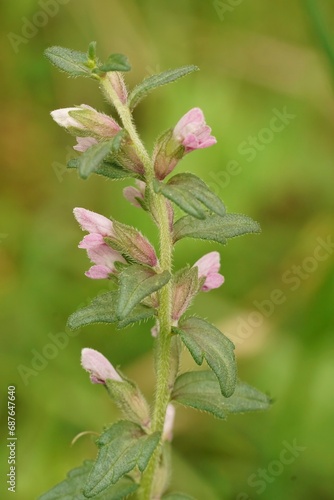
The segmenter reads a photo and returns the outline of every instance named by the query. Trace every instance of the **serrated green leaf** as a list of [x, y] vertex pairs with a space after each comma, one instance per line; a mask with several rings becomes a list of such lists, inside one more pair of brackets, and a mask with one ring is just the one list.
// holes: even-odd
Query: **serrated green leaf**
[[157, 193], [160, 192], [167, 198], [179, 206], [182, 210], [198, 219], [206, 219], [208, 214], [204, 207], [219, 215], [224, 216], [226, 211], [224, 203], [209, 188], [200, 178], [190, 173], [181, 173], [174, 176], [166, 183], [155, 181], [154, 188]]
[[[118, 298], [117, 292], [112, 291], [100, 295], [94, 299], [92, 301], [88, 306], [77, 311], [70, 316], [67, 323], [68, 328], [74, 330], [88, 325], [100, 323], [114, 323], [118, 321], [116, 313], [116, 306]], [[122, 328], [136, 322], [152, 317], [155, 314], [153, 309], [139, 303], [123, 320], [118, 323], [118, 327]]]
[[198, 365], [202, 365], [204, 358], [215, 374], [219, 382], [221, 393], [227, 398], [231, 396], [235, 390], [237, 369], [234, 354], [234, 344], [215, 327], [206, 321], [200, 318], [194, 317], [179, 321], [179, 326], [173, 328], [173, 332], [179, 334], [183, 342]]
[[163, 500], [195, 500], [194, 497], [182, 493], [176, 492], [174, 492], [163, 496], [162, 499]]
[[150, 458], [159, 442], [160, 434], [156, 433], [149, 435], [145, 434], [139, 425], [129, 421], [120, 421], [113, 425], [99, 437], [96, 443], [99, 449], [98, 456], [84, 488], [84, 493], [86, 497], [91, 498], [107, 489], [111, 484], [115, 484], [120, 478], [132, 470], [137, 466], [142, 473], [144, 471]]
[[81, 155], [78, 159], [78, 168], [79, 174], [81, 178], [85, 179], [98, 168], [101, 163], [105, 160], [110, 153], [112, 148], [113, 143], [113, 139], [106, 141], [102, 141], [92, 146], [83, 153]]
[[176, 242], [183, 238], [188, 237], [196, 239], [209, 240], [218, 242], [222, 244], [227, 244], [227, 239], [246, 234], [262, 232], [261, 231], [259, 224], [247, 216], [240, 214], [226, 214], [222, 216], [214, 214], [209, 216], [204, 220], [199, 220], [189, 216], [182, 217], [174, 225], [173, 236], [174, 242]]
[[159, 73], [145, 79], [139, 84], [135, 87], [129, 96], [128, 103], [131, 109], [134, 109], [143, 98], [154, 89], [167, 84], [175, 81], [195, 71], [199, 70], [198, 66], [189, 65]]
[[102, 65], [99, 66], [98, 69], [103, 72], [116, 71], [122, 72], [129, 71], [131, 70], [131, 66], [129, 63], [128, 59], [125, 55], [116, 53], [118, 54], [111, 54], [108, 58], [106, 62]]
[[[41, 496], [40, 496], [38, 500], [85, 500], [87, 497], [82, 494], [83, 486], [92, 468], [94, 462], [86, 460], [81, 467], [76, 468], [69, 472], [67, 478], [49, 491]], [[113, 485], [104, 492], [94, 497], [97, 500], [121, 500], [138, 489], [138, 485], [129, 477], [123, 477], [120, 481]]]
[[163, 287], [170, 279], [170, 274], [167, 270], [161, 273], [157, 273], [151, 269], [134, 264], [126, 268], [119, 276], [119, 295], [117, 307], [117, 315], [120, 321], [124, 321], [127, 316], [133, 309], [137, 305], [146, 297]]
[[[93, 173], [99, 175], [106, 177], [113, 180], [118, 180], [127, 178], [132, 177], [137, 177], [137, 175], [133, 172], [125, 170], [116, 160], [108, 161], [102, 161], [99, 166], [95, 169]], [[80, 157], [78, 158], [73, 158], [67, 163], [67, 167], [71, 169], [78, 169], [80, 162]]]
[[88, 62], [88, 58], [86, 54], [82, 52], [69, 49], [57, 46], [53, 46], [45, 50], [45, 54], [52, 64], [59, 68], [61, 70], [66, 72], [72, 76], [82, 76], [87, 77], [91, 76], [90, 70], [87, 66]]
[[270, 406], [270, 398], [256, 389], [242, 382], [238, 382], [235, 390], [231, 397], [227, 398], [221, 394], [220, 387], [216, 377], [211, 371], [186, 372], [177, 378], [173, 390], [172, 399], [180, 404], [210, 413], [219, 418], [224, 419], [231, 413], [243, 413], [252, 411], [267, 410]]

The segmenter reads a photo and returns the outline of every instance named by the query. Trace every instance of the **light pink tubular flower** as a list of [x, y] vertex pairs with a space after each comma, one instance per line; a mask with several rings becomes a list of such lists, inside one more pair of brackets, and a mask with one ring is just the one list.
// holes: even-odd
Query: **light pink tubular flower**
[[74, 146], [73, 149], [79, 152], [84, 152], [92, 146], [98, 143], [97, 139], [96, 139], [92, 137], [78, 137], [76, 138], [77, 142], [77, 145]]
[[105, 279], [111, 274], [116, 272], [114, 264], [117, 261], [125, 263], [125, 261], [121, 254], [107, 245], [104, 240], [104, 237], [110, 237], [114, 235], [112, 221], [101, 215], [82, 208], [74, 208], [74, 214], [76, 219], [79, 223], [82, 229], [89, 232], [79, 244], [79, 248], [87, 249], [88, 258], [95, 264], [84, 274], [91, 279]]
[[123, 193], [124, 197], [134, 206], [138, 208], [141, 208], [141, 206], [137, 199], [144, 200], [146, 185], [146, 183], [142, 181], [138, 180], [135, 181], [137, 187], [131, 186], [124, 188]]
[[82, 366], [86, 371], [90, 373], [90, 379], [92, 383], [99, 384], [105, 384], [108, 379], [121, 382], [123, 381], [115, 369], [109, 361], [99, 352], [93, 349], [89, 348], [83, 348], [81, 355], [81, 362]]
[[193, 267], [198, 267], [198, 272], [199, 278], [206, 278], [202, 288], [203, 291], [209, 291], [216, 288], [220, 287], [224, 282], [224, 277], [219, 273], [220, 267], [220, 254], [217, 252], [210, 252], [202, 257], [195, 263]]
[[172, 404], [168, 404], [167, 408], [166, 413], [163, 431], [163, 440], [168, 441], [172, 441], [173, 435], [173, 431], [175, 415], [175, 408]]
[[185, 147], [185, 153], [188, 153], [196, 149], [205, 148], [213, 145], [217, 142], [215, 137], [210, 135], [211, 133], [211, 128], [206, 123], [202, 110], [199, 108], [193, 108], [182, 117], [175, 127], [173, 133], [174, 139]]

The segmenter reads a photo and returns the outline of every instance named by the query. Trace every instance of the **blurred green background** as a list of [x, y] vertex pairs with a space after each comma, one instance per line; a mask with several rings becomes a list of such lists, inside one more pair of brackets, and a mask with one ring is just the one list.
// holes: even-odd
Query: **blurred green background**
[[[70, 446], [73, 437], [84, 430], [97, 431], [119, 416], [101, 386], [93, 386], [80, 366], [80, 351], [84, 346], [98, 349], [129, 376], [137, 379], [146, 395], [152, 395], [154, 379], [150, 323], [120, 331], [103, 325], [84, 329], [70, 339], [65, 349], [55, 347], [55, 335], [63, 332], [68, 315], [108, 285], [88, 279], [83, 274], [89, 265], [85, 253], [76, 249], [82, 233], [72, 217], [72, 207], [80, 206], [139, 225], [156, 242], [151, 221], [122, 198], [123, 181], [119, 185], [94, 176], [87, 181], [79, 180], [75, 172], [65, 172], [66, 160], [73, 155], [73, 139], [52, 121], [48, 113], [54, 109], [86, 103], [102, 111], [110, 112], [94, 81], [68, 79], [43, 58], [44, 48], [55, 44], [84, 51], [91, 40], [97, 40], [101, 59], [113, 51], [128, 54], [134, 70], [126, 76], [129, 88], [151, 73], [186, 64], [197, 64], [202, 71], [153, 94], [136, 109], [137, 126], [150, 149], [157, 133], [173, 125], [190, 107], [201, 106], [219, 144], [187, 156], [178, 168], [199, 174], [223, 198], [231, 212], [244, 212], [262, 223], [263, 234], [233, 240], [225, 247], [184, 240], [176, 247], [176, 267], [196, 261], [205, 251], [220, 250], [225, 283], [222, 288], [200, 296], [192, 309], [211, 320], [236, 342], [240, 378], [271, 394], [276, 402], [268, 413], [230, 417], [226, 422], [179, 407], [174, 436], [174, 488], [192, 494], [199, 500], [294, 499], [332, 499], [334, 450], [333, 343], [334, 266], [333, 261], [333, 152], [333, 73], [329, 54], [302, 0], [273, 2], [176, 0], [158, 2], [151, 0], [74, 0], [50, 1], [20, 0], [1, 2], [2, 41], [1, 62], [1, 139], [2, 172], [0, 209], [1, 325], [1, 387], [3, 431], [1, 435], [1, 498], [11, 498], [6, 489], [6, 392], [8, 384], [16, 384], [18, 441], [17, 499], [31, 500], [61, 480], [70, 469], [95, 456], [95, 448], [89, 435]], [[317, 2], [327, 31], [333, 33], [334, 3], [325, 0]], [[286, 443], [302, 447], [290, 464], [278, 465]], [[279, 130], [268, 130], [278, 112], [288, 114]], [[267, 475], [261, 487], [257, 481], [260, 468]], [[194, 365], [185, 355], [182, 368], [191, 369]], [[253, 153], [245, 151], [254, 137], [257, 142]], [[280, 303], [271, 303], [280, 289]], [[35, 361], [44, 351], [49, 357]]]

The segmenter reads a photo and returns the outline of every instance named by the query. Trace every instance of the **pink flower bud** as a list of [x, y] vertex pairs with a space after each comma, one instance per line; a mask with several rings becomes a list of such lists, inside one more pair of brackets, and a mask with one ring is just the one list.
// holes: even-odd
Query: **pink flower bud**
[[78, 137], [76, 138], [77, 142], [77, 145], [74, 146], [73, 149], [79, 152], [84, 152], [92, 146], [98, 143], [98, 142], [95, 138], [91, 137]]
[[163, 435], [162, 436], [164, 441], [172, 441], [173, 435], [173, 431], [175, 415], [175, 408], [172, 404], [168, 404], [167, 408], [166, 413], [163, 431]]
[[198, 272], [199, 278], [206, 278], [202, 288], [203, 291], [209, 291], [216, 288], [220, 287], [224, 282], [224, 277], [217, 272], [220, 270], [220, 256], [218, 252], [210, 252], [202, 257], [195, 263], [193, 267], [198, 267]]
[[51, 113], [52, 118], [61, 126], [78, 136], [82, 135], [83, 137], [92, 136], [99, 138], [114, 137], [121, 129], [121, 128], [114, 119], [104, 114], [97, 111], [93, 108], [87, 105], [82, 104], [81, 106], [56, 110]]
[[93, 349], [87, 348], [83, 348], [81, 355], [81, 362], [82, 366], [86, 371], [90, 373], [90, 378], [93, 383], [98, 384], [105, 384], [108, 379], [121, 382], [123, 381], [122, 379], [112, 365], [102, 354], [97, 351]]
[[111, 220], [101, 215], [83, 208], [75, 208], [73, 212], [76, 219], [80, 225], [82, 229], [91, 233], [97, 233], [105, 237], [114, 235], [113, 229], [113, 225]]
[[108, 72], [107, 77], [108, 78], [118, 97], [124, 105], [127, 101], [128, 95], [126, 87], [122, 73], [112, 71], [114, 72]]
[[206, 125], [205, 119], [202, 110], [199, 108], [193, 108], [181, 118], [175, 127], [173, 133], [174, 139], [185, 147], [185, 153], [188, 153], [196, 149], [205, 148], [215, 144], [217, 142], [215, 137], [211, 136], [211, 128]]
[[127, 186], [129, 187], [124, 188], [123, 193], [124, 197], [134, 206], [138, 208], [142, 208], [140, 204], [137, 199], [144, 200], [146, 185], [146, 183], [142, 181], [138, 180], [134, 181], [136, 182], [137, 188], [132, 186]]

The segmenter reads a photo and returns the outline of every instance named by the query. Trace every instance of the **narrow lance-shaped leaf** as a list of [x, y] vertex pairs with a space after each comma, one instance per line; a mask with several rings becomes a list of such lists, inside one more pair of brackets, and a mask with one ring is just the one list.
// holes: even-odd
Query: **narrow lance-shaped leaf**
[[204, 207], [219, 215], [224, 216], [226, 211], [224, 204], [220, 198], [214, 194], [204, 182], [196, 176], [190, 173], [181, 173], [174, 176], [166, 183], [156, 181], [154, 185], [156, 193], [160, 192], [167, 198], [179, 206], [182, 210], [198, 219], [205, 219], [208, 214]]
[[202, 365], [204, 358], [215, 374], [218, 380], [222, 394], [226, 397], [230, 397], [234, 392], [236, 384], [236, 374], [237, 374], [233, 343], [215, 327], [201, 318], [192, 317], [179, 322], [179, 326], [172, 328], [174, 332], [180, 335], [182, 341], [188, 349], [193, 358], [198, 365]]
[[173, 236], [174, 242], [176, 242], [183, 238], [188, 237], [198, 239], [216, 241], [222, 244], [227, 244], [227, 239], [246, 234], [262, 232], [261, 231], [259, 224], [247, 216], [240, 214], [226, 214], [222, 216], [214, 214], [209, 216], [204, 220], [199, 220], [189, 216], [181, 217], [174, 225]]
[[243, 413], [253, 411], [267, 410], [270, 406], [270, 398], [266, 395], [254, 388], [242, 382], [238, 382], [235, 390], [232, 396], [228, 398], [224, 397], [221, 393], [219, 384], [215, 375], [210, 371], [199, 371], [195, 372], [188, 372], [180, 375], [177, 379], [174, 386], [172, 397], [173, 400], [183, 405], [191, 407], [199, 410], [208, 412], [221, 419], [226, 419], [229, 414], [234, 413]]
[[89, 77], [91, 76], [91, 72], [88, 66], [89, 62], [87, 54], [82, 52], [69, 49], [57, 46], [53, 46], [45, 50], [45, 55], [51, 62], [54, 65], [59, 69], [66, 72], [72, 76], [80, 76]]
[[[119, 321], [116, 312], [116, 308], [118, 297], [117, 292], [112, 291], [100, 295], [94, 299], [92, 301], [89, 305], [73, 313], [68, 319], [67, 326], [72, 330], [74, 330], [88, 325], [102, 323], [114, 323]], [[118, 325], [121, 328], [133, 323], [152, 317], [155, 314], [153, 309], [139, 303]]]
[[105, 160], [110, 153], [112, 148], [113, 143], [113, 139], [106, 141], [102, 141], [92, 146], [83, 153], [79, 158], [78, 167], [79, 173], [81, 178], [85, 179], [93, 172], [97, 169], [103, 160]]
[[170, 274], [167, 270], [161, 273], [156, 273], [151, 269], [134, 264], [126, 268], [119, 276], [119, 295], [117, 307], [117, 315], [120, 320], [124, 320], [137, 304], [141, 302], [146, 297], [163, 287], [170, 279]]
[[[84, 500], [87, 498], [83, 493], [83, 486], [89, 475], [95, 462], [86, 460], [81, 467], [76, 468], [69, 472], [67, 478], [62, 482], [58, 484], [46, 493], [40, 496], [38, 500]], [[102, 493], [94, 497], [97, 500], [121, 500], [137, 490], [139, 486], [130, 477], [123, 477], [121, 480], [107, 489]]]
[[199, 70], [198, 66], [190, 65], [170, 70], [157, 74], [151, 76], [145, 79], [139, 84], [135, 87], [129, 96], [128, 103], [131, 109], [135, 108], [142, 99], [150, 92], [154, 89], [167, 84], [175, 81], [195, 71]]
[[[135, 173], [124, 169], [116, 160], [111, 160], [103, 160], [95, 169], [93, 173], [106, 177], [112, 180], [117, 180], [124, 179], [130, 177], [138, 177]], [[80, 157], [78, 158], [72, 158], [67, 164], [68, 169], [78, 169], [80, 164]]]
[[113, 425], [99, 437], [96, 443], [99, 449], [98, 456], [84, 488], [84, 493], [86, 497], [91, 498], [99, 494], [118, 481], [123, 476], [131, 471], [136, 467], [143, 473], [160, 439], [160, 434], [156, 433], [149, 435], [145, 434], [139, 425], [129, 421], [120, 421]]

